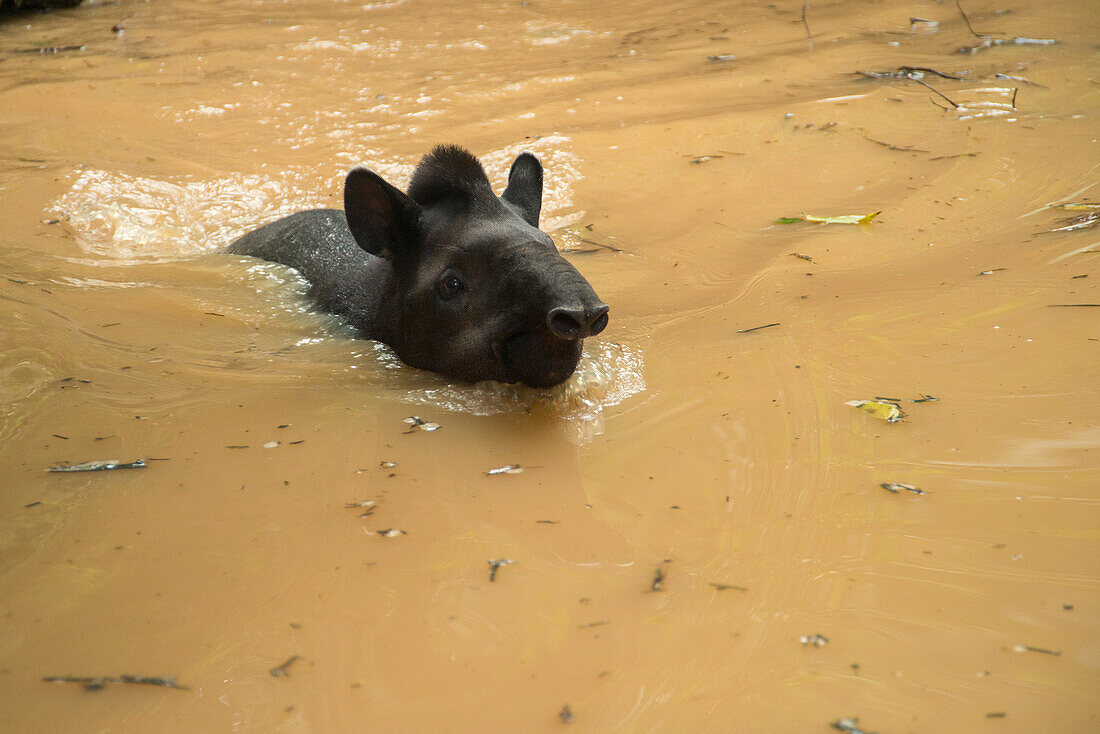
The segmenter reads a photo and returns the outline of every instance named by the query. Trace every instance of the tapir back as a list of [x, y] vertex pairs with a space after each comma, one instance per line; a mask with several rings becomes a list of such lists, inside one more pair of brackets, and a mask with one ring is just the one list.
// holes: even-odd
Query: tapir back
[[252, 256], [296, 268], [311, 285], [310, 295], [323, 309], [343, 317], [366, 338], [377, 338], [375, 326], [376, 314], [388, 262], [365, 252], [357, 243], [350, 232], [344, 211], [325, 209], [300, 212], [268, 224], [241, 237], [229, 246], [227, 253]]

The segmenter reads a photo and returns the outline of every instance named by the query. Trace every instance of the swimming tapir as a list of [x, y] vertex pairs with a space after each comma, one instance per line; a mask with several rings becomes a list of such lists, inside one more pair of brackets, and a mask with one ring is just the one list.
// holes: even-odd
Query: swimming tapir
[[497, 380], [544, 388], [560, 383], [573, 374], [581, 354], [583, 339], [606, 328], [609, 308], [574, 267], [559, 254], [551, 238], [538, 228], [542, 197], [543, 168], [537, 157], [526, 152], [514, 160], [503, 195], [496, 196], [478, 159], [460, 146], [437, 146], [418, 163], [406, 194], [363, 166], [350, 171], [344, 189], [345, 211], [323, 209], [300, 212], [258, 228], [232, 243], [229, 253], [254, 256], [295, 268], [311, 283], [311, 294], [323, 309], [345, 318], [363, 337], [388, 344], [405, 363], [463, 381]]

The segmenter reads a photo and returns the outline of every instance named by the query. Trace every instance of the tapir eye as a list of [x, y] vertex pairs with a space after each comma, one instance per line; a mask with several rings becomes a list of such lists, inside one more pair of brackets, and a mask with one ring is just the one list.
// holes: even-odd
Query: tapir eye
[[448, 275], [441, 280], [439, 286], [440, 295], [446, 299], [450, 299], [461, 293], [465, 288], [464, 283], [457, 277], [453, 275]]

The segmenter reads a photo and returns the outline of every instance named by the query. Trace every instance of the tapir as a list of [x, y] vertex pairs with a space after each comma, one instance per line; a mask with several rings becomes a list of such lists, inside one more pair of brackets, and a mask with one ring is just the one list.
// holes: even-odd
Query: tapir
[[227, 251], [280, 263], [298, 270], [310, 284], [310, 294], [322, 309], [344, 318], [364, 338], [387, 343], [406, 364], [465, 382], [492, 380], [546, 389], [568, 379], [577, 368], [584, 338], [600, 333], [607, 326], [609, 308], [596, 294], [587, 280], [559, 253], [551, 238], [538, 228], [542, 201], [543, 167], [533, 153], [521, 153], [511, 165], [505, 190], [498, 198], [477, 158], [461, 147], [442, 144], [419, 160], [406, 194], [366, 167], [354, 167], [344, 182], [344, 211], [325, 209], [302, 211], [263, 226], [232, 242]]

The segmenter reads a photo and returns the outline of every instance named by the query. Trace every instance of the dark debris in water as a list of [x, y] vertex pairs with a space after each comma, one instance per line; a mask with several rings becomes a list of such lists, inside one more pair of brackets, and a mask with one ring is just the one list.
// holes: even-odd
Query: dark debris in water
[[575, 718], [569, 704], [564, 704], [558, 715], [559, 719], [564, 723], [568, 724], [573, 722]]
[[522, 473], [523, 469], [520, 465], [514, 464], [510, 464], [490, 469], [484, 472], [486, 476], [495, 476], [505, 474], [515, 474]]
[[920, 495], [926, 494], [923, 490], [911, 484], [890, 482], [888, 483], [880, 483], [881, 487], [894, 494], [898, 494], [904, 491], [906, 491]]
[[280, 665], [275, 667], [270, 670], [270, 674], [275, 677], [288, 677], [288, 670], [291, 665], [301, 658], [297, 655], [293, 655]]
[[435, 422], [425, 421], [418, 416], [409, 416], [402, 421], [410, 426], [409, 430], [403, 432], [407, 434], [419, 431], [431, 432], [440, 429], [441, 425]]
[[42, 678], [43, 682], [66, 683], [81, 683], [86, 690], [100, 690], [108, 684], [148, 685], [183, 690], [190, 690], [189, 688], [178, 684], [174, 677], [157, 677], [134, 675], [121, 675], [117, 677], [105, 676], [81, 677], [77, 676], [54, 676]]
[[876, 734], [878, 733], [865, 731], [859, 727], [859, 721], [858, 717], [847, 717], [831, 723], [830, 726], [835, 729], [850, 734]]
[[103, 471], [121, 469], [133, 469], [146, 468], [146, 461], [141, 458], [132, 462], [125, 463], [118, 460], [105, 460], [93, 461], [76, 464], [67, 464], [50, 467], [47, 471], [61, 473]]
[[663, 584], [666, 579], [666, 575], [662, 566], [655, 569], [650, 591], [657, 592], [663, 591]]
[[737, 333], [748, 333], [780, 325], [780, 322], [776, 322], [745, 329], [739, 329]]
[[718, 591], [736, 590], [739, 591], [748, 591], [748, 587], [745, 587], [736, 585], [714, 582], [710, 582], [710, 585]]
[[512, 559], [504, 558], [500, 559], [490, 559], [488, 563], [490, 571], [489, 574], [489, 581], [494, 582], [500, 568], [505, 565], [511, 565], [517, 562]]
[[969, 46], [965, 46], [958, 49], [958, 53], [972, 54], [994, 46], [1007, 45], [1052, 45], [1056, 43], [1056, 39], [1021, 37], [1015, 37], [1010, 39], [998, 38], [975, 30], [967, 14], [963, 8], [960, 0], [956, 0], [956, 6], [970, 33], [978, 39], [979, 43]]
[[41, 47], [22, 49], [18, 49], [16, 53], [31, 54], [54, 55], [61, 53], [81, 51], [85, 50], [86, 46], [82, 44], [80, 45], [69, 45]]
[[875, 79], [920, 79], [927, 75], [931, 75], [946, 79], [957, 80], [963, 80], [968, 72], [961, 72], [957, 74], [946, 73], [933, 68], [908, 66], [903, 65], [891, 70], [880, 71], [858, 70], [855, 73], [866, 78]]
[[377, 503], [373, 500], [366, 500], [362, 501], [345, 503], [345, 508], [350, 509], [362, 509], [363, 511], [358, 517], [366, 517], [372, 515], [376, 508]]

